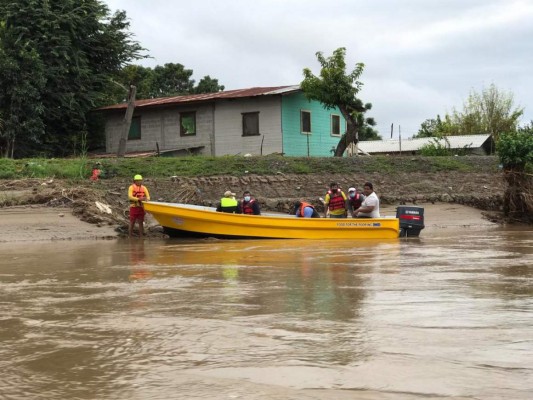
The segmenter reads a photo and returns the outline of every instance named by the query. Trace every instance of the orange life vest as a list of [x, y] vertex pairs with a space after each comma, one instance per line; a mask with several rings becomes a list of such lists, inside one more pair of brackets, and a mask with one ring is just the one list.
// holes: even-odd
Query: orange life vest
[[99, 178], [100, 173], [101, 175], [101, 170], [96, 168], [92, 170], [92, 177], [91, 175], [90, 180], [97, 181]]
[[[135, 184], [132, 184], [133, 188], [132, 195], [137, 198], [146, 197], [146, 194], [145, 187], [142, 185], [139, 186]], [[140, 206], [141, 206], [139, 202], [133, 202], [132, 200], [131, 205], [139, 207]]]
[[301, 205], [299, 211], [299, 215], [302, 217], [304, 217], [304, 210], [306, 207], [310, 207], [314, 209], [316, 208], [310, 204], [305, 202], [301, 202]]
[[331, 211], [339, 209], [345, 209], [345, 200], [343, 194], [342, 196], [342, 191], [339, 190], [337, 193], [338, 194], [337, 196], [333, 196], [331, 192], [332, 191], [328, 191], [329, 197], [330, 195], [330, 200], [328, 206], [329, 210]]

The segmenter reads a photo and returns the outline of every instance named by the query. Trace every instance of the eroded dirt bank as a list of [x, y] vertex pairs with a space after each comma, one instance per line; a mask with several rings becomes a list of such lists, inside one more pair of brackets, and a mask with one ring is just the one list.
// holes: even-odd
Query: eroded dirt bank
[[[474, 173], [464, 174], [459, 172], [429, 173], [414, 173], [337, 175], [333, 174], [289, 175], [279, 173], [268, 176], [246, 175], [242, 177], [225, 176], [154, 179], [146, 177], [144, 183], [149, 188], [153, 200], [208, 205], [215, 205], [224, 191], [231, 190], [239, 195], [245, 190], [250, 190], [258, 199], [264, 211], [288, 212], [291, 205], [296, 199], [303, 198], [321, 208], [320, 198], [324, 196], [330, 181], [337, 181], [345, 191], [350, 186], [361, 187], [366, 180], [371, 181], [381, 199], [383, 207], [390, 214], [394, 214], [394, 207], [400, 204], [421, 204], [432, 209], [436, 219], [433, 223], [440, 224], [438, 215], [454, 206], [462, 205], [471, 208], [470, 217], [466, 217], [464, 209], [461, 218], [472, 218], [476, 221], [481, 220], [481, 210], [500, 211], [502, 204], [503, 182], [495, 173]], [[130, 182], [123, 179], [114, 179], [91, 182], [73, 183], [69, 181], [27, 179], [11, 181], [0, 181], [0, 224], [11, 227], [9, 235], [5, 228], [0, 241], [10, 241], [17, 236], [17, 220], [21, 223], [24, 240], [48, 238], [56, 239], [77, 238], [106, 238], [124, 235], [127, 230], [127, 189]], [[162, 236], [152, 220], [148, 219], [150, 236]], [[83, 224], [76, 230], [70, 213], [88, 225]]]

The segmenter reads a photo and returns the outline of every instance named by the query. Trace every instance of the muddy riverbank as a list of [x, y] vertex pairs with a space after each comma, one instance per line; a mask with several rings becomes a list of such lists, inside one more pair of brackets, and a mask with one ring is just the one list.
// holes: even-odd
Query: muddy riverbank
[[[345, 191], [350, 186], [361, 187], [365, 181], [372, 181], [382, 203], [382, 207], [386, 215], [393, 215], [395, 207], [400, 204], [416, 204], [426, 207], [427, 226], [468, 225], [488, 224], [483, 211], [490, 211], [494, 218], [502, 208], [503, 181], [495, 178], [494, 173], [472, 173], [448, 172], [444, 173], [353, 174], [349, 175], [323, 174], [299, 175], [282, 173], [266, 176], [169, 177], [165, 179], [145, 178], [145, 185], [149, 188], [153, 200], [208, 205], [214, 205], [224, 191], [231, 190], [239, 194], [248, 189], [257, 197], [264, 211], [287, 212], [296, 199], [303, 198], [321, 208], [320, 198], [324, 196], [330, 181], [337, 181]], [[46, 179], [0, 180], [0, 223], [2, 227], [0, 242], [18, 241], [111, 238], [124, 236], [127, 231], [127, 187], [131, 183], [123, 179], [102, 180], [97, 182], [75, 182], [52, 179]], [[147, 218], [149, 237], [163, 237], [162, 233], [153, 219]]]

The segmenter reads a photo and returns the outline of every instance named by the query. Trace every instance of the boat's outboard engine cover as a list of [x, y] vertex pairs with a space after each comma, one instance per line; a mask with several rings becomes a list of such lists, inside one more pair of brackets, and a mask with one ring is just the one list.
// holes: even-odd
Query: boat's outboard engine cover
[[424, 229], [424, 210], [422, 207], [410, 206], [398, 206], [396, 212], [396, 218], [399, 218], [400, 226], [400, 237], [418, 237], [422, 229]]

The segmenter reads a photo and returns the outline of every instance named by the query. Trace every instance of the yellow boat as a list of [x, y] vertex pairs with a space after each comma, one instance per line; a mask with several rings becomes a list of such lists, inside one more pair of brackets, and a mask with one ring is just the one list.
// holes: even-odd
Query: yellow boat
[[400, 237], [400, 219], [395, 217], [369, 218], [360, 219], [300, 218], [291, 215], [277, 214], [250, 215], [216, 212], [214, 208], [192, 205], [149, 201], [144, 203], [145, 211], [151, 214], [171, 236], [203, 236], [233, 238], [269, 238], [292, 239], [391, 239]]

